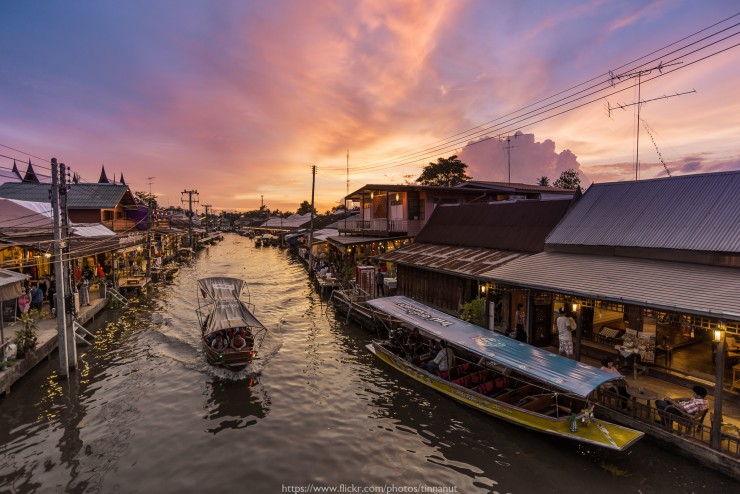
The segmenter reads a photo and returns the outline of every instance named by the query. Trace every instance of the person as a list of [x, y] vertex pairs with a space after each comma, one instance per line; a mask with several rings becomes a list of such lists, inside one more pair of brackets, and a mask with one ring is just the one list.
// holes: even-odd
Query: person
[[81, 306], [90, 306], [89, 291], [89, 280], [83, 276], [79, 283], [79, 298]]
[[49, 287], [47, 291], [47, 296], [50, 308], [51, 316], [55, 318], [56, 314], [55, 303], [56, 287], [54, 278], [52, 277], [50, 281]]
[[236, 332], [231, 340], [231, 347], [236, 350], [239, 351], [243, 349], [246, 345], [246, 341], [242, 335], [241, 332]]
[[225, 339], [220, 335], [216, 335], [212, 342], [211, 346], [215, 351], [219, 352], [223, 352], [227, 347], [227, 345]]
[[573, 356], [573, 343], [571, 331], [576, 328], [576, 324], [572, 317], [566, 317], [565, 310], [562, 306], [559, 310], [559, 316], [557, 319], [556, 324], [559, 336], [559, 352], [560, 354], [570, 358]]
[[102, 265], [98, 265], [97, 268], [97, 277], [101, 280], [105, 278], [105, 274]]
[[376, 285], [377, 293], [380, 297], [380, 295], [384, 295], [384, 275], [382, 271], [380, 266], [378, 266], [376, 272]]
[[49, 286], [49, 277], [45, 274], [38, 283], [38, 287], [42, 292], [42, 299], [46, 298], [46, 296]]
[[[630, 396], [624, 379], [616, 381], [612, 381], [605, 384], [604, 388], [620, 395], [620, 404], [621, 408], [626, 408], [627, 404], [627, 400]], [[602, 367], [599, 369], [623, 378], [624, 377], [614, 365], [612, 360], [607, 358], [602, 360]]]
[[440, 340], [440, 346], [441, 348], [435, 358], [428, 363], [427, 367], [430, 372], [435, 373], [447, 371], [454, 366], [455, 360], [455, 356], [453, 350], [447, 347], [447, 344], [445, 340]]
[[86, 264], [83, 269], [82, 273], [82, 277], [83, 277], [88, 280], [88, 283], [92, 280], [93, 276], [93, 271], [90, 266]]
[[417, 356], [423, 353], [424, 340], [420, 333], [418, 328], [415, 327], [408, 335], [406, 342], [406, 348], [408, 352], [411, 356]]
[[692, 388], [693, 398], [686, 398], [672, 399], [667, 397], [662, 400], [656, 400], [655, 405], [661, 418], [662, 425], [669, 425], [671, 420], [668, 414], [677, 415], [685, 414], [694, 416], [708, 409], [709, 405], [706, 399], [707, 391], [703, 386], [696, 385]]
[[31, 299], [30, 304], [30, 310], [36, 310], [40, 312], [42, 307], [43, 297], [43, 292], [37, 285], [33, 285], [33, 286], [29, 293]]
[[30, 297], [28, 292], [24, 288], [24, 293], [19, 297], [17, 301], [18, 305], [18, 316], [27, 313], [30, 309]]
[[526, 333], [524, 329], [525, 323], [525, 314], [523, 308], [523, 304], [517, 304], [517, 310], [515, 315], [516, 325], [516, 334], [515, 339], [519, 341], [526, 342], [527, 338]]

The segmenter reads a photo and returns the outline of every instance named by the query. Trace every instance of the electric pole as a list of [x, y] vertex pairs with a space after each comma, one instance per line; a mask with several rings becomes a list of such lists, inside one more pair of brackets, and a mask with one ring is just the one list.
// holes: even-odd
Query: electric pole
[[146, 247], [147, 251], [146, 258], [147, 265], [146, 272], [146, 279], [149, 280], [151, 279], [151, 265], [152, 261], [151, 250], [151, 234], [153, 215], [152, 209], [153, 207], [153, 197], [151, 193], [151, 189], [152, 181], [155, 177], [148, 177], [149, 183], [149, 187], [150, 191], [148, 199], [147, 220], [147, 236]]
[[205, 211], [205, 219], [206, 223], [205, 228], [206, 232], [206, 236], [208, 236], [209, 232], [209, 217], [208, 212], [211, 207], [211, 205], [210, 204], [206, 204], [204, 205]]
[[312, 248], [314, 228], [314, 201], [315, 183], [316, 165], [312, 165], [312, 186], [311, 197], [310, 222], [309, 245], [309, 260], [308, 264], [309, 268], [309, 275], [313, 275], [314, 270], [313, 265], [313, 254]]
[[[189, 195], [188, 196], [189, 226], [189, 247], [193, 250], [195, 250], [194, 244], [193, 233], [193, 202], [198, 203], [198, 197], [196, 197], [194, 201], [193, 195], [198, 196], [198, 190], [186, 190], [181, 193]], [[181, 202], [185, 202], [185, 200], [181, 198]]]

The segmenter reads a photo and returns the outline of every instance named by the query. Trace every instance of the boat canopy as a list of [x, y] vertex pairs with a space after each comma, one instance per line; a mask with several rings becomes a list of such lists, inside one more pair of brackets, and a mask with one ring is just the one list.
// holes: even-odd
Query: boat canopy
[[440, 338], [496, 363], [565, 391], [585, 397], [604, 382], [619, 378], [613, 374], [493, 332], [454, 317], [403, 296], [390, 296], [367, 301], [371, 307], [392, 317], [403, 321], [430, 335]]
[[248, 309], [244, 303], [236, 299], [219, 299], [214, 302], [212, 310], [208, 319], [206, 334], [232, 328], [248, 328], [253, 334], [258, 330], [265, 329], [264, 327]]
[[210, 277], [201, 279], [198, 282], [201, 289], [204, 295], [212, 300], [227, 299], [239, 299], [245, 283], [242, 279], [227, 277]]

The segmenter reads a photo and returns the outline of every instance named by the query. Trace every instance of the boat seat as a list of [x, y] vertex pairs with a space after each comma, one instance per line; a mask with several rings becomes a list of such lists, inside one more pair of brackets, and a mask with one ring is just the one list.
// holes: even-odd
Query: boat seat
[[555, 405], [554, 395], [550, 394], [545, 395], [537, 397], [534, 399], [521, 406], [523, 409], [535, 412], [542, 413], [545, 409]]

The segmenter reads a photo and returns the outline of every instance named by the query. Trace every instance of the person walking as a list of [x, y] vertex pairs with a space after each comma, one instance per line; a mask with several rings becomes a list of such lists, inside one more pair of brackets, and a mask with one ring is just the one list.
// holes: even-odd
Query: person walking
[[82, 277], [79, 284], [79, 297], [81, 306], [90, 306], [89, 290], [89, 286], [90, 282], [86, 277]]

